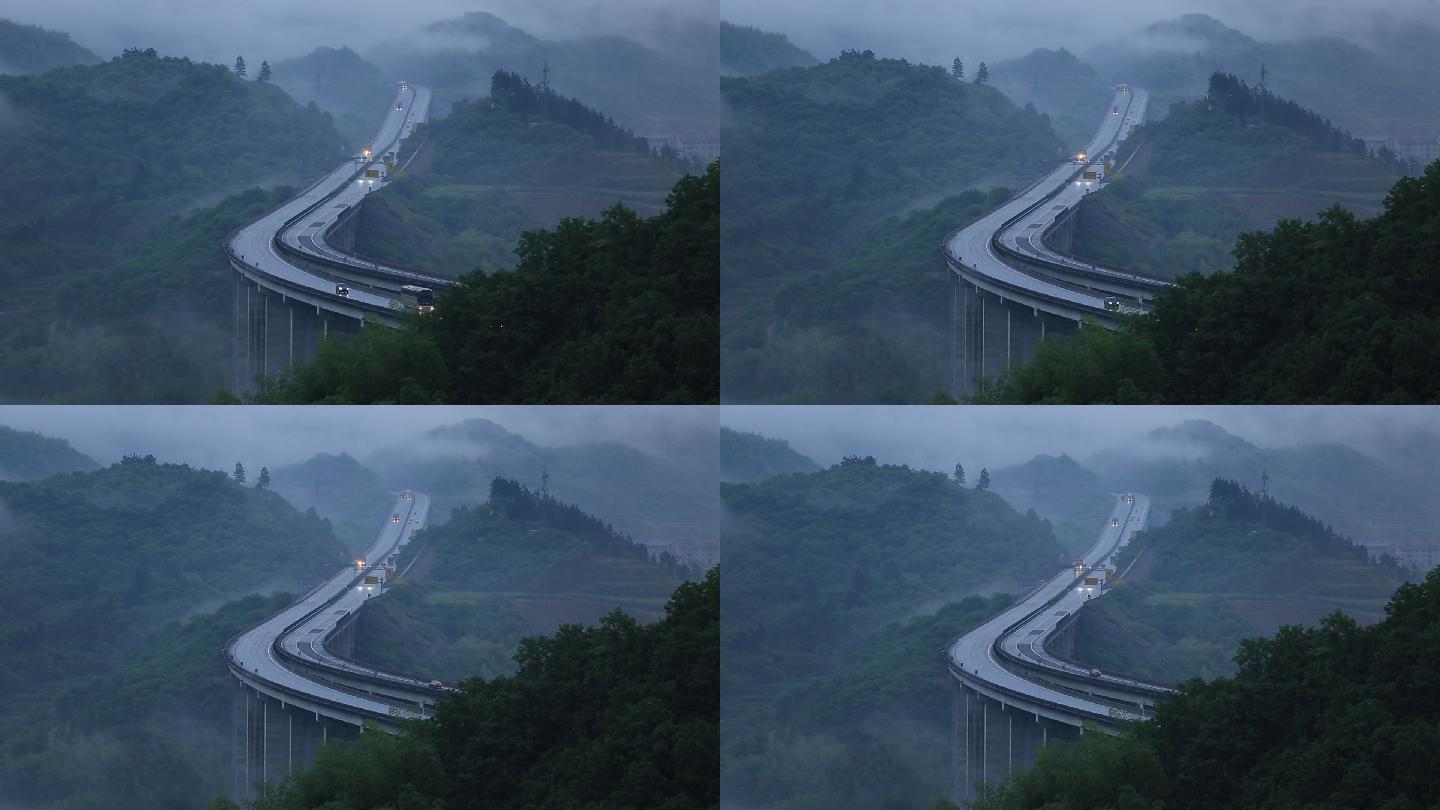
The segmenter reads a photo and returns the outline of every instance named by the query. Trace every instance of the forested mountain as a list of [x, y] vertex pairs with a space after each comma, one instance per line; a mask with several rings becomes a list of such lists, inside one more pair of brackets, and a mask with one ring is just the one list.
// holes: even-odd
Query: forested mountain
[[[298, 105], [269, 83], [244, 81], [226, 68], [132, 49], [102, 65], [60, 68], [37, 76], [0, 76], [0, 91], [20, 125], [9, 131], [9, 178], [0, 190], [0, 281], [12, 307], [0, 330], [0, 399], [121, 402], [133, 397], [147, 402], [203, 399], [209, 356], [196, 357], [216, 330], [214, 300], [229, 294], [229, 277], [190, 271], [220, 266], [218, 241], [235, 224], [229, 215], [264, 201], [264, 194], [230, 201], [178, 223], [165, 218], [258, 183], [295, 182], [301, 172], [338, 155], [342, 144], [327, 115]], [[148, 370], [125, 356], [144, 357]]]
[[1275, 93], [1295, 100], [1357, 135], [1396, 135], [1434, 130], [1435, 121], [1426, 111], [1440, 107], [1440, 88], [1427, 79], [1436, 63], [1433, 55], [1440, 44], [1440, 27], [1413, 19], [1402, 29], [1376, 33], [1366, 20], [1356, 19], [1349, 38], [1313, 37], [1261, 42], [1204, 14], [1188, 14], [1126, 33], [1081, 54], [1108, 83], [1132, 82], [1152, 92], [1152, 110], [1160, 115], [1174, 102], [1202, 97], [1209, 77], [1215, 70], [1236, 74], [1256, 84], [1264, 67], [1266, 85]]
[[716, 441], [714, 430], [678, 426], [664, 433], [663, 447], [643, 449], [623, 442], [589, 442], [540, 445], [484, 419], [472, 419], [428, 431], [421, 440], [386, 448], [368, 462], [382, 472], [387, 487], [420, 489], [431, 496], [437, 513], [431, 518], [438, 521], [449, 508], [482, 504], [488, 497], [492, 480], [498, 476], [516, 480], [534, 489], [544, 486], [550, 494], [591, 513], [603, 515], [615, 528], [644, 542], [699, 540], [713, 542], [717, 538]]
[[782, 475], [751, 484], [722, 484], [726, 565], [723, 610], [722, 710], [726, 726], [723, 789], [736, 804], [754, 808], [805, 806], [917, 806], [947, 792], [949, 718], [945, 667], [937, 653], [947, 640], [971, 628], [1008, 603], [1008, 595], [970, 596], [1064, 567], [1066, 553], [1055, 541], [1049, 525], [1032, 513], [1020, 515], [995, 494], [962, 486], [945, 475], [880, 464], [875, 459], [848, 457], [839, 465], [815, 473]]
[[[275, 493], [242, 486], [225, 473], [194, 469], [136, 455], [102, 470], [64, 474], [29, 483], [0, 483], [9, 578], [0, 603], [0, 686], [7, 696], [0, 718], [0, 784], [6, 785], [6, 798], [27, 807], [186, 807], [220, 789], [230, 729], [224, 668], [217, 651], [227, 637], [278, 606], [258, 597], [179, 625], [170, 624], [241, 594], [310, 584], [342, 563], [344, 554], [324, 520], [297, 512]], [[165, 773], [165, 779], [135, 779], [136, 773]], [[161, 694], [176, 698], [161, 707]]]
[[1338, 207], [1324, 211], [1314, 223], [1283, 219], [1272, 231], [1243, 234], [1237, 244], [1235, 270], [1207, 276], [1195, 272], [1181, 278], [1177, 287], [1158, 298], [1152, 315], [1126, 322], [1117, 332], [1101, 329], [1083, 330], [1077, 339], [1041, 343], [1033, 362], [1011, 371], [975, 401], [1038, 403], [1176, 402], [1193, 403], [1440, 403], [1440, 380], [1430, 370], [1439, 366], [1440, 283], [1431, 258], [1440, 252], [1440, 162], [1429, 165], [1422, 177], [1401, 179], [1393, 187], [1380, 215], [1365, 221]]
[[1440, 649], [1440, 572], [1437, 568], [1423, 583], [1400, 586], [1388, 603], [1384, 620], [1367, 627], [1334, 613], [1314, 628], [1285, 626], [1272, 638], [1249, 638], [1240, 645], [1234, 677], [1190, 681], [1159, 707], [1153, 720], [1128, 730], [1120, 737], [1086, 733], [1076, 745], [1046, 747], [1036, 767], [1020, 775], [997, 795], [971, 805], [978, 810], [1017, 810], [1042, 806], [1062, 810], [1163, 806], [1169, 810], [1195, 810], [1222, 806], [1428, 807], [1440, 800], [1440, 786], [1427, 774], [1440, 718], [1440, 672], [1434, 665]]
[[1193, 272], [1215, 273], [1233, 268], [1235, 240], [1246, 230], [1272, 227], [1282, 218], [1310, 218], [1336, 204], [1363, 218], [1377, 214], [1390, 187], [1407, 171], [1417, 174], [1419, 168], [1401, 163], [1388, 149], [1369, 157], [1365, 143], [1294, 102], [1248, 84], [1234, 76], [1217, 72], [1211, 77], [1208, 93], [1199, 101], [1175, 104], [1166, 119], [1143, 126], [1121, 146], [1118, 159], [1124, 169], [1103, 194], [1091, 195], [1081, 203], [1070, 252], [1089, 261], [1171, 277]]
[[627, 36], [607, 34], [560, 40], [542, 40], [485, 11], [471, 11], [459, 17], [438, 21], [373, 47], [366, 55], [386, 76], [399, 77], [433, 89], [436, 114], [443, 115], [453, 102], [484, 97], [491, 74], [503, 69], [546, 83], [560, 93], [583, 99], [613, 116], [621, 125], [646, 133], [714, 133], [718, 127], [719, 103], [714, 79], [718, 71], [717, 33], [714, 23], [660, 15], [634, 14], [632, 24], [637, 31], [653, 28], [652, 45]]
[[76, 450], [65, 439], [49, 437], [35, 432], [17, 430], [0, 425], [0, 480], [21, 481], [41, 479], [60, 473], [94, 470], [100, 466], [97, 462]]
[[516, 250], [520, 262], [514, 270], [494, 273], [470, 272], [438, 296], [435, 314], [410, 321], [398, 329], [364, 329], [356, 339], [325, 341], [316, 359], [271, 382], [256, 400], [275, 403], [631, 403], [702, 404], [719, 400], [718, 274], [720, 185], [718, 160], [702, 177], [686, 176], [675, 185], [664, 213], [645, 220], [621, 204], [610, 207], [599, 220], [565, 219], [555, 229], [526, 232]]
[[684, 173], [698, 174], [704, 169], [668, 150], [656, 158], [647, 142], [596, 109], [508, 71], [495, 72], [488, 96], [472, 102], [457, 102], [447, 117], [420, 126], [402, 149], [402, 163], [417, 148], [416, 158], [398, 180], [366, 199], [354, 252], [395, 265], [423, 268], [425, 272], [450, 277], [477, 270], [511, 269], [517, 260], [516, 246], [525, 230], [555, 227], [564, 217], [596, 217], [619, 202], [645, 217], [664, 212], [667, 194]]
[[[253, 806], [254, 810], [348, 809], [388, 807], [663, 807], [672, 810], [705, 810], [719, 807], [718, 771], [719, 569], [702, 582], [681, 584], [667, 605], [665, 619], [643, 627], [617, 610], [596, 627], [564, 626], [551, 637], [526, 638], [517, 654], [514, 676], [466, 680], [459, 693], [441, 700], [434, 718], [397, 735], [365, 734], [357, 746], [325, 749], [317, 765]], [[227, 802], [216, 802], [213, 810], [235, 806]]]
[[91, 64], [102, 61], [96, 54], [74, 42], [67, 33], [47, 30], [38, 26], [18, 23], [7, 19], [0, 18], [0, 74], [19, 74], [40, 73], [57, 67]]
[[[990, 82], [1018, 105], [1031, 104], [1051, 117], [1055, 130], [1072, 152], [1088, 144], [1108, 112], [1113, 94], [1112, 85], [1119, 82], [1132, 82], [1145, 87], [1136, 78], [1106, 79], [1092, 66], [1063, 47], [1058, 49], [1038, 48], [1019, 58], [989, 64]], [[968, 65], [966, 69], [972, 76], [978, 65]]]
[[313, 103], [332, 114], [338, 131], [354, 146], [367, 144], [375, 134], [395, 93], [394, 78], [384, 75], [377, 66], [347, 47], [334, 48], [321, 46], [302, 56], [278, 61], [272, 65], [272, 82], [301, 104]]
[[397, 494], [384, 486], [379, 475], [346, 453], [337, 454], [320, 453], [302, 462], [271, 470], [271, 488], [300, 510], [313, 510], [322, 517], [332, 522], [337, 536], [352, 554], [358, 554], [375, 542], [378, 531], [391, 512]]
[[768, 438], [755, 433], [737, 431], [722, 427], [719, 434], [720, 464], [721, 479], [730, 482], [744, 482], [762, 480], [776, 475], [799, 472], [804, 473], [819, 471], [820, 467], [812, 460], [796, 451], [784, 440]]
[[1116, 561], [1122, 571], [1134, 559], [1137, 565], [1107, 597], [1087, 606], [1081, 616], [1074, 657], [1087, 664], [1164, 683], [1233, 673], [1232, 658], [1243, 637], [1269, 634], [1285, 623], [1313, 624], [1336, 609], [1363, 623], [1374, 622], [1406, 573], [1393, 564], [1370, 565], [1367, 551], [1317, 519], [1229, 480], [1215, 479], [1205, 505], [1176, 511], [1166, 525], [1146, 530]]
[[721, 80], [722, 92], [731, 114], [724, 132], [728, 177], [724, 187], [723, 309], [726, 325], [722, 358], [727, 401], [916, 402], [947, 385], [945, 344], [950, 314], [938, 244], [945, 232], [973, 220], [1005, 199], [1009, 192], [965, 191], [974, 185], [1012, 184], [1056, 162], [1062, 146], [1040, 113], [1016, 107], [994, 88], [956, 79], [943, 69], [851, 51], [822, 65]]
[[719, 31], [720, 66], [722, 75], [747, 76], [790, 67], [811, 67], [819, 62], [814, 56], [791, 42], [784, 34], [767, 32], [755, 27], [739, 25], [721, 21]]
[[704, 572], [688, 571], [667, 555], [652, 562], [646, 548], [601, 520], [542, 492], [533, 491], [511, 479], [495, 478], [486, 503], [451, 511], [445, 523], [428, 527], [402, 552], [399, 567], [414, 565], [385, 598], [367, 606], [354, 657], [369, 664], [451, 680], [479, 676], [488, 678], [514, 672], [512, 657], [521, 637], [554, 632], [562, 623], [594, 622], [618, 609], [644, 623], [661, 618], [667, 597], [684, 578], [700, 579]]
[[[1114, 506], [1114, 497], [1109, 489], [1125, 490], [1144, 478], [1125, 479], [1122, 475], [1104, 483], [1096, 472], [1065, 454], [1058, 456], [1041, 454], [1021, 464], [995, 470], [991, 474], [992, 490], [1018, 510], [1031, 509], [1053, 524], [1057, 540], [1071, 552], [1088, 550], [1094, 545], [1097, 535]], [[977, 470], [969, 470], [968, 476], [979, 475]]]

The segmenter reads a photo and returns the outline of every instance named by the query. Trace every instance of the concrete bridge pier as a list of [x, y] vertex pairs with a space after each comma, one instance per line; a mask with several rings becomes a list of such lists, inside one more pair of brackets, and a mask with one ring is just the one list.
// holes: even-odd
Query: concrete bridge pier
[[958, 397], [976, 393], [975, 381], [982, 377], [992, 377], [1014, 365], [1033, 360], [1036, 347], [1041, 341], [1057, 336], [1075, 334], [1080, 327], [1078, 321], [1050, 313], [1030, 305], [1011, 300], [974, 285], [952, 272], [950, 276], [952, 312], [952, 365], [951, 394]]
[[362, 325], [358, 319], [326, 310], [294, 299], [249, 280], [236, 273], [235, 308], [234, 391], [241, 395], [254, 393], [262, 377], [279, 375], [295, 363], [308, 361], [314, 358], [322, 341], [332, 335], [357, 333]]
[[997, 783], [1013, 771], [1021, 771], [1033, 766], [1040, 750], [1046, 745], [1077, 740], [1080, 734], [1078, 727], [1056, 721], [981, 694], [958, 680], [953, 693], [952, 769], [953, 773], [952, 800], [965, 803], [979, 797], [979, 785]]
[[279, 780], [314, 763], [321, 746], [332, 742], [355, 739], [360, 732], [359, 727], [325, 717], [264, 695], [236, 681], [233, 702], [235, 745], [232, 799], [239, 801], [257, 798], [261, 785]]

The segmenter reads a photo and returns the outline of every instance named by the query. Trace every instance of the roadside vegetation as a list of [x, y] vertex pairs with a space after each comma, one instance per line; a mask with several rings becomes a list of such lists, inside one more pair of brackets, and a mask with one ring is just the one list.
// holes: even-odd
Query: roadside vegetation
[[1433, 746], [1440, 745], [1436, 655], [1440, 647], [1440, 572], [1437, 568], [1422, 583], [1401, 585], [1387, 604], [1385, 619], [1367, 628], [1337, 611], [1312, 628], [1286, 625], [1272, 638], [1248, 638], [1240, 644], [1234, 676], [1184, 682], [1178, 693], [1158, 706], [1154, 719], [1126, 730], [1120, 737], [1087, 733], [1075, 745], [1046, 747], [1034, 768], [1007, 781], [971, 807], [977, 810], [1151, 808], [1185, 810], [1226, 806], [1420, 808], [1440, 803], [1440, 786], [1429, 774]]
[[685, 176], [672, 189], [665, 212], [645, 220], [623, 205], [611, 206], [598, 220], [564, 219], [555, 229], [526, 232], [516, 250], [520, 262], [513, 271], [465, 273], [455, 286], [438, 294], [435, 314], [409, 321], [397, 329], [366, 328], [354, 339], [325, 341], [316, 359], [268, 382], [255, 401], [263, 403], [369, 404], [374, 403], [638, 403], [687, 404], [716, 402], [719, 395], [718, 342], [719, 162], [701, 176]]
[[[530, 637], [520, 643], [514, 675], [465, 680], [458, 693], [442, 698], [432, 719], [411, 725], [398, 735], [366, 734], [353, 746], [324, 748], [316, 765], [270, 790], [250, 807], [254, 810], [377, 810], [393, 808], [659, 807], [671, 810], [707, 810], [719, 807], [719, 568], [701, 582], [680, 584], [667, 603], [663, 620], [644, 626], [618, 610], [606, 616], [597, 628], [566, 624], [549, 637]], [[236, 807], [223, 799], [211, 805], [212, 810]]]

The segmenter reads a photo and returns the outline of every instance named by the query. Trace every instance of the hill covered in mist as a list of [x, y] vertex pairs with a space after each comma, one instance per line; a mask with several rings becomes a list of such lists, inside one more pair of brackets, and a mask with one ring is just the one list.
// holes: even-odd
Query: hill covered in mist
[[334, 48], [323, 45], [304, 55], [278, 61], [272, 64], [272, 82], [301, 104], [313, 103], [333, 116], [337, 130], [354, 146], [370, 143], [386, 113], [388, 104], [395, 96], [394, 82], [400, 79], [384, 75], [377, 66], [348, 47]]
[[[100, 805], [121, 808], [180, 806], [225, 789], [230, 737], [228, 678], [219, 652], [222, 641], [290, 600], [253, 597], [210, 616], [191, 616], [246, 593], [308, 585], [343, 564], [344, 552], [323, 519], [298, 512], [275, 493], [239, 485], [226, 474], [132, 456], [103, 470], [69, 473], [30, 483], [0, 483], [9, 578], [0, 608], [0, 686], [7, 696], [0, 718], [0, 781], [9, 800], [36, 807]], [[165, 774], [163, 779], [134, 779], [139, 772]]]
[[873, 458], [852, 458], [820, 472], [773, 477], [753, 484], [723, 484], [725, 568], [722, 626], [722, 715], [725, 721], [723, 791], [738, 804], [754, 808], [789, 807], [802, 800], [817, 806], [922, 806], [947, 791], [949, 717], [948, 674], [937, 650], [1009, 603], [1009, 595], [978, 596], [1062, 568], [1067, 557], [1048, 524], [1033, 513], [1019, 514], [997, 495], [963, 486], [942, 474], [880, 464]]
[[724, 134], [727, 170], [722, 238], [723, 373], [727, 400], [777, 402], [916, 402], [945, 387], [948, 376], [945, 343], [950, 317], [943, 262], [936, 247], [946, 231], [964, 225], [1003, 202], [1009, 192], [967, 190], [977, 186], [1014, 185], [1057, 162], [1062, 145], [1041, 113], [1017, 107], [992, 87], [954, 79], [945, 69], [852, 51], [821, 65], [720, 80], [730, 115]]
[[64, 439], [45, 436], [36, 432], [18, 430], [0, 425], [0, 480], [23, 481], [42, 479], [60, 473], [94, 470], [100, 466], [95, 460], [76, 450]]
[[0, 18], [0, 74], [20, 74], [41, 73], [57, 67], [92, 64], [101, 61], [100, 57], [88, 49], [74, 42], [70, 35], [64, 32], [47, 30], [39, 26], [24, 24]]
[[223, 235], [268, 201], [257, 191], [178, 221], [168, 218], [260, 183], [294, 182], [303, 170], [339, 155], [342, 144], [326, 114], [300, 106], [271, 84], [243, 80], [224, 67], [131, 50], [107, 63], [54, 70], [37, 76], [0, 76], [0, 96], [5, 97], [11, 159], [9, 179], [0, 190], [0, 281], [13, 308], [0, 327], [0, 399], [35, 401], [194, 401], [206, 397], [206, 375], [224, 376], [208, 354], [230, 308], [230, 277], [215, 271], [224, 266], [218, 244]]
[[755, 27], [734, 24], [721, 20], [719, 31], [721, 75], [747, 76], [790, 67], [810, 67], [820, 62], [813, 55], [791, 42], [784, 34], [768, 32]]
[[745, 482], [762, 480], [776, 475], [815, 472], [821, 468], [817, 463], [795, 450], [784, 440], [768, 438], [755, 433], [737, 431], [722, 427], [719, 434], [720, 468], [721, 479], [730, 482]]

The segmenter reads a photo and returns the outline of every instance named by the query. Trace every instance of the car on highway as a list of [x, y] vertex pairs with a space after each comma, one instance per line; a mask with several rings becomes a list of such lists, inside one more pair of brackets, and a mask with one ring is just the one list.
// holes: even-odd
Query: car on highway
[[335, 290], [335, 294], [342, 297], [348, 297], [350, 294], [350, 288], [344, 284], [337, 284]]
[[1088, 671], [1091, 677], [1102, 677], [1104, 673], [1100, 669], [1096, 668], [1092, 668]]
[[399, 514], [395, 513], [396, 514], [392, 514], [392, 523], [400, 523], [401, 521]]
[[403, 106], [401, 103], [397, 102], [395, 106], [395, 110], [397, 111], [401, 111], [403, 110]]
[[1119, 297], [1113, 296], [1109, 296], [1104, 299], [1104, 308], [1108, 311], [1117, 312], [1121, 309], [1123, 300]]
[[428, 686], [435, 689], [443, 689], [444, 687], [443, 683], [438, 680], [433, 680], [429, 682]]
[[1112, 518], [1111, 523], [1111, 527], [1116, 527], [1120, 526], [1120, 521], [1116, 518]]

